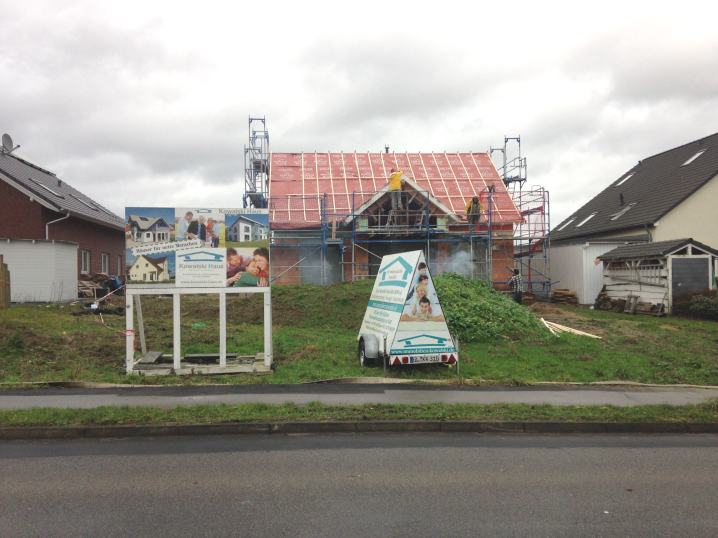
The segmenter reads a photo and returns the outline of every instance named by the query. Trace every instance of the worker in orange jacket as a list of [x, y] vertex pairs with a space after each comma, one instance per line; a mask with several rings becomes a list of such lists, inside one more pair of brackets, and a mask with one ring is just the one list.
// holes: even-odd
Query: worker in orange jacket
[[479, 223], [481, 214], [483, 211], [483, 207], [480, 201], [478, 196], [474, 196], [468, 203], [466, 207], [466, 218], [470, 225], [476, 225]]

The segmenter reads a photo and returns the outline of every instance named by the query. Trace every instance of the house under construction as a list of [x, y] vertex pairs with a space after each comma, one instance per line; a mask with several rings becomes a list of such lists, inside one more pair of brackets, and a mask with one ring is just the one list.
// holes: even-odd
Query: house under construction
[[[271, 153], [269, 165], [269, 216], [272, 235], [272, 277], [274, 283], [313, 283], [324, 284], [361, 279], [375, 275], [383, 255], [410, 250], [422, 250], [433, 272], [454, 272], [500, 284], [509, 279], [509, 270], [516, 266], [514, 245], [518, 240], [514, 232], [533, 225], [527, 236], [527, 248], [537, 250], [535, 215], [522, 215], [523, 211], [512, 198], [488, 153]], [[392, 168], [402, 170], [409, 178], [403, 187], [401, 209], [392, 209], [387, 180]], [[478, 224], [468, 224], [465, 207], [474, 196], [479, 197], [483, 210]]]

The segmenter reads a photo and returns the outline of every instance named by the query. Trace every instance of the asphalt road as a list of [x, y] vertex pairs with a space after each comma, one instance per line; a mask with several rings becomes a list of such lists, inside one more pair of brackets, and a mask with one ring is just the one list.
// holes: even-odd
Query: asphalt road
[[205, 437], [0, 443], [0, 536], [265, 536], [269, 537], [440, 536], [718, 536], [718, 435], [645, 436], [594, 436], [349, 434], [339, 435]]

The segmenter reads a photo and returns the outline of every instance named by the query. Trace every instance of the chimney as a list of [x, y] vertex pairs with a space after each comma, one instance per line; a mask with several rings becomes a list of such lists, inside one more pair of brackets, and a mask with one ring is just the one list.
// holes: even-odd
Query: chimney
[[620, 202], [620, 206], [623, 206], [624, 204], [624, 197], [623, 193], [621, 193], [619, 194]]
[[388, 154], [389, 152], [390, 147], [389, 145], [385, 145], [385, 153]]

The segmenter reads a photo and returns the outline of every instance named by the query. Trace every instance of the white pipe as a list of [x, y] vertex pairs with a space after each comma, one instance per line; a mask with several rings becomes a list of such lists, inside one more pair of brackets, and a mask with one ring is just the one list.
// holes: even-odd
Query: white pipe
[[45, 239], [49, 241], [49, 225], [68, 219], [70, 217], [70, 213], [69, 210], [65, 216], [55, 220], [46, 223], [46, 234]]

